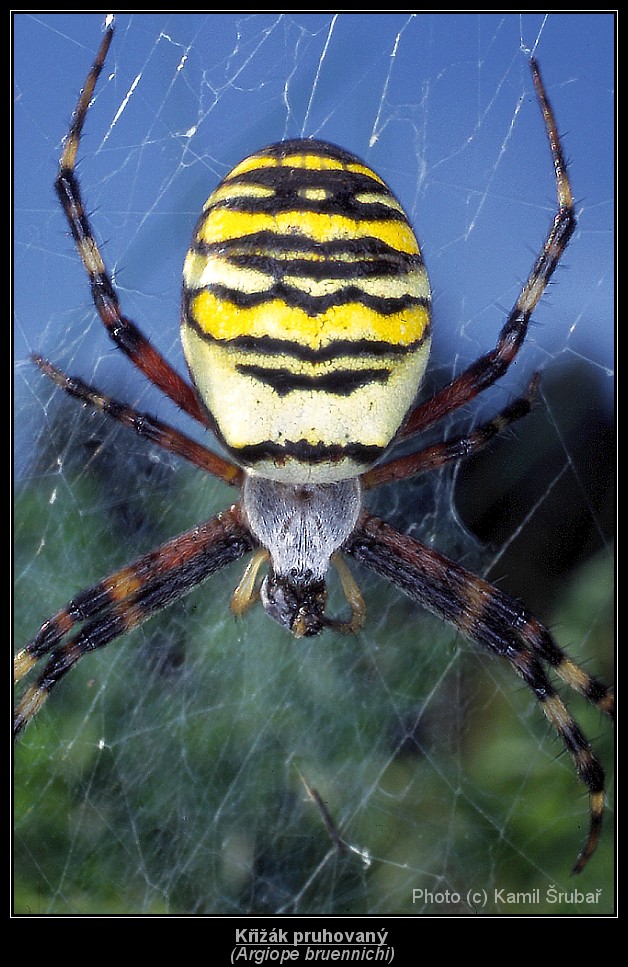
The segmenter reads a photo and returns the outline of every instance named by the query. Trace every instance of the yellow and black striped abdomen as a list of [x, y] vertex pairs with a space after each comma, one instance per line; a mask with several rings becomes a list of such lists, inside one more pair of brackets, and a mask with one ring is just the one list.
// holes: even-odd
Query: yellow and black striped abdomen
[[382, 455], [412, 404], [427, 361], [430, 341], [430, 290], [416, 238], [402, 208], [381, 179], [357, 158], [332, 145], [310, 139], [277, 143], [247, 158], [226, 177], [206, 203], [184, 264], [182, 340], [191, 375], [223, 442], [238, 463], [266, 477], [294, 482], [322, 482], [356, 476]]

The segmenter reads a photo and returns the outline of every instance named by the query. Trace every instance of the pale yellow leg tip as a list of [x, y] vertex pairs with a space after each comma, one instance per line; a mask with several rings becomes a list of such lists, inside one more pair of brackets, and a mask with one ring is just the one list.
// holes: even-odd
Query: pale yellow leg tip
[[24, 728], [38, 713], [48, 697], [48, 691], [35, 685], [27, 690], [16, 707], [14, 718], [14, 730], [16, 734]]
[[14, 682], [20, 681], [31, 669], [36, 663], [36, 659], [24, 649], [16, 654], [14, 657]]

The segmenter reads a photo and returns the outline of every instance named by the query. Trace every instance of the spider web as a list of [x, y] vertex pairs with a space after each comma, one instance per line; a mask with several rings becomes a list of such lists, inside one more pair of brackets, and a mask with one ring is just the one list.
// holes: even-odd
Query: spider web
[[[544, 237], [555, 206], [551, 163], [523, 49], [538, 56], [565, 141], [580, 215], [576, 236], [535, 318], [521, 357], [501, 384], [437, 435], [455, 432], [508, 403], [538, 367], [544, 371], [539, 406], [498, 445], [463, 467], [381, 492], [374, 507], [388, 519], [521, 597], [591, 672], [613, 680], [613, 196], [613, 19], [611, 15], [460, 15], [262, 13], [122, 16], [85, 130], [79, 172], [96, 233], [127, 312], [183, 372], [178, 335], [180, 268], [199, 209], [219, 178], [252, 150], [281, 138], [311, 135], [333, 141], [364, 157], [392, 186], [417, 228], [435, 292], [435, 344], [425, 391], [442, 384], [491, 346]], [[61, 685], [16, 749], [15, 910], [30, 914], [413, 915], [607, 914], [614, 908], [612, 807], [597, 855], [577, 882], [568, 875], [585, 835], [587, 799], [534, 701], [507, 667], [487, 657], [374, 577], [358, 574], [369, 608], [362, 634], [294, 642], [256, 607], [236, 622], [227, 605], [242, 569], [235, 565], [118, 643], [89, 658]], [[233, 492], [85, 410], [50, 387], [27, 357], [34, 350], [118, 398], [195, 432], [113, 349], [99, 322], [52, 188], [62, 136], [100, 38], [102, 18], [96, 15], [15, 15], [15, 646], [20, 646], [74, 593], [231, 502]], [[610, 730], [595, 711], [571, 695], [567, 700], [611, 774]]]

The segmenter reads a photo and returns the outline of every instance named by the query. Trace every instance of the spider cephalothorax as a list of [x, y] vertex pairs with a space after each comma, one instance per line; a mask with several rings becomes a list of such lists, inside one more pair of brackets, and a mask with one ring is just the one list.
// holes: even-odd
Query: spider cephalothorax
[[[194, 421], [215, 430], [230, 459], [224, 459], [173, 427], [120, 403], [35, 356], [35, 361], [62, 389], [224, 482], [241, 488], [241, 498], [231, 508], [170, 541], [80, 594], [49, 620], [15, 657], [15, 679], [22, 678], [46, 655], [43, 671], [18, 702], [15, 717], [16, 734], [34, 717], [52, 689], [84, 654], [103, 646], [177, 599], [221, 568], [251, 552], [253, 556], [232, 598], [232, 610], [241, 614], [258, 598], [272, 618], [298, 637], [318, 634], [324, 627], [356, 632], [364, 622], [365, 604], [344, 558], [349, 556], [378, 573], [487, 650], [506, 659], [532, 691], [572, 757], [578, 775], [589, 791], [591, 825], [574, 870], [582, 870], [599, 840], [604, 803], [604, 774], [591, 746], [552, 685], [550, 671], [611, 717], [614, 709], [613, 693], [564, 654], [548, 631], [520, 603], [417, 540], [400, 533], [363, 509], [362, 492], [439, 467], [475, 452], [529, 410], [538, 379], [535, 375], [525, 395], [470, 433], [396, 457], [391, 448], [465, 405], [505, 373], [525, 338], [530, 318], [576, 226], [571, 191], [556, 124], [534, 59], [530, 65], [551, 151], [558, 199], [557, 212], [537, 260], [493, 347], [433, 397], [417, 405], [416, 396], [427, 362], [430, 343], [430, 289], [418, 242], [401, 206], [381, 177], [356, 156], [327, 142], [302, 139], [269, 145], [238, 164], [210, 196], [198, 221], [184, 266], [182, 338], [193, 386], [183, 379], [124, 314], [90, 227], [74, 168], [83, 123], [114, 32], [111, 19], [77, 106], [60, 161], [56, 190], [91, 284], [95, 307], [109, 334], [133, 363]], [[331, 564], [337, 571], [352, 616], [345, 621], [327, 614], [325, 579]]]
[[[265, 552], [253, 559], [254, 571], [267, 555], [270, 561], [269, 571], [260, 583], [259, 596], [266, 611], [276, 621], [299, 637], [316, 635], [324, 628], [340, 624], [325, 614], [327, 595], [325, 580], [332, 559], [355, 529], [361, 508], [361, 492], [359, 479], [348, 479], [322, 484], [286, 484], [247, 474], [242, 487], [242, 506], [249, 528]], [[249, 590], [236, 597], [235, 611], [242, 611], [250, 602], [253, 586], [250, 580], [247, 584]]]

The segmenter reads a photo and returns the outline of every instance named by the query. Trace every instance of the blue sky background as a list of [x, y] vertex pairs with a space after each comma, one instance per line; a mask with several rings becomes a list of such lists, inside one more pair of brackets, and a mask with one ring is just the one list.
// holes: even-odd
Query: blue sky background
[[[80, 172], [87, 206], [121, 292], [123, 307], [171, 358], [181, 359], [178, 338], [180, 268], [199, 209], [221, 176], [237, 161], [262, 145], [288, 136], [313, 135], [339, 143], [363, 157], [387, 179], [409, 212], [423, 247], [435, 294], [435, 363], [461, 367], [491, 345], [543, 238], [555, 205], [551, 163], [523, 49], [535, 50], [565, 139], [579, 215], [579, 227], [555, 284], [536, 314], [528, 349], [514, 381], [532, 367], [583, 359], [608, 391], [612, 390], [614, 239], [614, 20], [611, 14], [384, 14], [222, 14], [118, 15], [116, 35], [80, 150]], [[16, 400], [31, 395], [32, 369], [26, 358], [35, 348], [92, 379], [131, 380], [135, 399], [143, 387], [114, 354], [94, 317], [82, 269], [71, 245], [52, 188], [61, 143], [76, 98], [100, 39], [102, 18], [99, 14], [17, 14], [14, 18], [15, 136], [15, 316]]]

